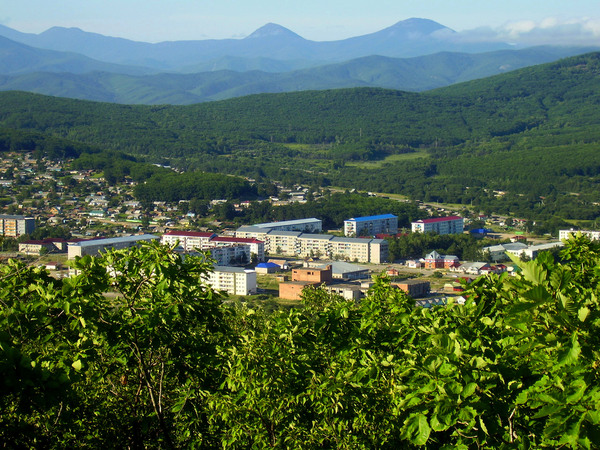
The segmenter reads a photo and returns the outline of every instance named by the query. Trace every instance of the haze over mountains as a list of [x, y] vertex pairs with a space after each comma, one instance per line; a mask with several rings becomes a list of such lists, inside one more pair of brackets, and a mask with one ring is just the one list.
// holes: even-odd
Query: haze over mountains
[[310, 41], [279, 25], [267, 24], [244, 39], [233, 39], [165, 42], [153, 44], [105, 36], [72, 28], [55, 27], [39, 34], [23, 33], [0, 25], [0, 90], [22, 90], [58, 96], [121, 103], [160, 103], [187, 104], [258, 93], [368, 86], [414, 91], [426, 90], [483, 77], [591, 51], [597, 48], [549, 47], [518, 49], [508, 44], [465, 42], [457, 38], [454, 31], [434, 21], [423, 19], [409, 19], [377, 32], [344, 40], [325, 42]]

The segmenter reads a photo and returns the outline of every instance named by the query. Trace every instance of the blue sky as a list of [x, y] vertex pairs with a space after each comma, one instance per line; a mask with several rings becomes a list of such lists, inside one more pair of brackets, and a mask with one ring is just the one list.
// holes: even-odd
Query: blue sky
[[168, 40], [242, 38], [268, 22], [280, 24], [307, 39], [320, 41], [341, 39], [374, 32], [411, 17], [428, 18], [460, 32], [465, 39], [481, 39], [536, 43], [600, 44], [600, 1], [593, 0], [369, 0], [135, 0], [0, 0], [0, 24], [25, 32], [39, 33], [53, 26], [76, 27], [92, 32], [142, 41], [155, 42]]

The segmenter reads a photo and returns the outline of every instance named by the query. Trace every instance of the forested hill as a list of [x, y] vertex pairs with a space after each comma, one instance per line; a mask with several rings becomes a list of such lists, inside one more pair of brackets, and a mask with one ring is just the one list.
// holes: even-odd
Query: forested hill
[[[552, 203], [556, 206], [546, 214], [573, 215], [575, 210], [596, 214], [590, 204], [599, 200], [596, 187], [600, 170], [600, 156], [596, 150], [600, 139], [600, 53], [594, 53], [420, 94], [370, 88], [258, 95], [188, 106], [129, 106], [62, 99], [15, 92], [0, 93], [0, 127], [42, 132], [91, 145], [157, 158], [167, 158], [187, 167], [295, 182], [326, 184], [408, 194], [416, 198], [500, 206], [488, 190], [502, 190], [525, 198], [516, 208], [537, 209], [541, 215]], [[572, 212], [557, 207], [558, 203], [571, 206]]]

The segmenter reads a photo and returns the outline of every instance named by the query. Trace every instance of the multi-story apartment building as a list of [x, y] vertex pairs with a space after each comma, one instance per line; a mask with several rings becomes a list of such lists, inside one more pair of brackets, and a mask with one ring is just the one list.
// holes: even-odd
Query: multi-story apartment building
[[318, 258], [323, 257], [330, 258], [331, 256], [330, 242], [333, 237], [332, 235], [312, 234], [304, 233], [297, 237], [298, 249], [297, 247], [298, 256], [303, 257], [316, 257]]
[[8, 237], [18, 237], [22, 235], [32, 233], [35, 229], [35, 219], [32, 217], [27, 217], [20, 215], [0, 215], [0, 235]]
[[224, 266], [239, 264], [245, 265], [251, 263], [251, 253], [249, 245], [239, 244], [232, 244], [225, 246], [217, 246], [206, 249], [210, 254], [210, 257], [215, 260], [217, 265]]
[[372, 239], [369, 244], [370, 248], [369, 262], [376, 264], [381, 264], [387, 261], [389, 256], [389, 246], [388, 242], [384, 239]]
[[450, 216], [446, 217], [435, 218], [427, 219], [423, 219], [411, 223], [412, 232], [420, 232], [424, 233], [429, 232], [435, 232], [439, 234], [458, 234], [463, 233], [464, 227], [464, 218], [457, 216]]
[[208, 244], [211, 247], [226, 247], [234, 245], [245, 245], [249, 247], [250, 255], [256, 255], [256, 260], [260, 262], [265, 260], [265, 244], [263, 241], [253, 238], [225, 237], [227, 236], [218, 236], [211, 239]]
[[256, 271], [237, 267], [220, 266], [216, 265], [213, 271], [203, 275], [203, 280], [214, 289], [220, 291], [224, 291], [232, 295], [251, 295], [257, 293]]
[[289, 256], [306, 257], [314, 256], [363, 262], [380, 263], [386, 262], [389, 254], [388, 242], [383, 239], [353, 238], [346, 238], [323, 234], [315, 234], [285, 231], [271, 231], [265, 232], [255, 227], [240, 227], [236, 232], [236, 237], [253, 238], [265, 241], [265, 252], [271, 254], [277, 254]]
[[266, 249], [267, 253], [290, 256], [297, 256], [299, 249], [299, 243], [298, 238], [303, 233], [291, 231], [270, 231], [265, 237]]
[[371, 253], [371, 239], [353, 238], [334, 237], [329, 241], [330, 245], [330, 252], [333, 259], [343, 259], [360, 262], [369, 262]]
[[600, 240], [600, 231], [584, 230], [575, 230], [572, 229], [568, 230], [559, 230], [559, 240], [565, 240], [569, 239], [573, 235], [575, 235], [579, 233], [584, 236], [586, 236], [591, 240]]
[[166, 233], [161, 237], [161, 244], [172, 245], [179, 241], [179, 245], [185, 252], [204, 250], [209, 247], [209, 241], [218, 235], [214, 233], [206, 232], [178, 231], [174, 230]]
[[381, 233], [396, 234], [398, 231], [398, 217], [391, 214], [383, 214], [385, 215], [365, 216], [367, 217], [352, 218], [344, 221], [344, 232], [345, 236], [373, 236]]

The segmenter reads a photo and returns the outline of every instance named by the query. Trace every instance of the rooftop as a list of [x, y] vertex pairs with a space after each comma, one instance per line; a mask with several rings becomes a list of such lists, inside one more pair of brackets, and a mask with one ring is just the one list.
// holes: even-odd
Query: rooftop
[[313, 218], [307, 218], [305, 219], [301, 219], [284, 221], [264, 223], [254, 224], [254, 227], [264, 228], [268, 228], [281, 226], [296, 225], [301, 225], [309, 223], [322, 223], [321, 219]]
[[426, 219], [422, 219], [415, 222], [417, 223], [432, 223], [443, 222], [448, 221], [463, 220], [463, 218], [459, 216], [449, 216], [445, 217], [442, 217]]
[[71, 243], [68, 244], [83, 247], [91, 247], [99, 245], [103, 245], [108, 246], [121, 243], [136, 242], [143, 241], [156, 240], [160, 238], [156, 235], [146, 234], [141, 235], [125, 236], [124, 237], [108, 238], [96, 239]]
[[361, 217], [348, 219], [347, 221], [354, 221], [359, 222], [366, 221], [379, 220], [397, 218], [398, 217], [392, 214], [384, 214], [382, 215], [378, 215]]

